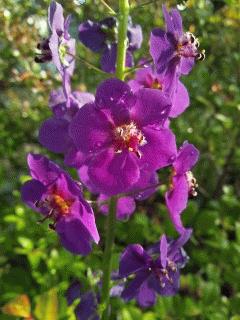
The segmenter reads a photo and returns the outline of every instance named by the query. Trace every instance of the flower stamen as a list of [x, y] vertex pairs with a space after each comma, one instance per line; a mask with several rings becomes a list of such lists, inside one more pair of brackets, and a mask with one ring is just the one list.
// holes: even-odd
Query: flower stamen
[[126, 149], [131, 152], [134, 152], [138, 158], [141, 158], [141, 153], [138, 149], [139, 146], [144, 146], [147, 142], [144, 136], [140, 130], [139, 130], [134, 122], [130, 122], [130, 124], [125, 124], [120, 126], [116, 128], [114, 133], [116, 138], [115, 143], [116, 153], [120, 153], [125, 149]]
[[191, 171], [187, 171], [186, 174], [186, 176], [189, 188], [189, 195], [195, 197], [197, 196], [197, 192], [196, 190], [198, 187], [197, 181], [193, 175]]

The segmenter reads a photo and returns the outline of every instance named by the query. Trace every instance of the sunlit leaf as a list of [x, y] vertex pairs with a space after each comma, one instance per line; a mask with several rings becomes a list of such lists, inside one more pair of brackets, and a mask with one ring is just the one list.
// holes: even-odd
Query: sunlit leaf
[[40, 320], [57, 320], [58, 316], [57, 317], [58, 311], [58, 305], [57, 292], [56, 288], [54, 288], [49, 291], [41, 295], [36, 298], [36, 306], [34, 312], [35, 316]]
[[9, 315], [27, 318], [30, 318], [31, 314], [31, 307], [29, 299], [27, 295], [23, 294], [19, 296], [18, 296], [2, 307], [2, 312]]

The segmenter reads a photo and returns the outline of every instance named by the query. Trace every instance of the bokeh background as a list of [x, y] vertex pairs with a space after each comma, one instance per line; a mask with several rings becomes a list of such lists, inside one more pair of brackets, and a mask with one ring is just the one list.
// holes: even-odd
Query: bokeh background
[[[182, 275], [180, 293], [172, 298], [161, 297], [152, 309], [140, 310], [134, 302], [125, 303], [113, 298], [113, 320], [175, 320], [179, 319], [220, 320], [240, 320], [240, 110], [240, 46], [239, 42], [240, 22], [240, 4], [238, 0], [191, 0], [186, 2], [166, 1], [168, 6], [178, 6], [183, 17], [185, 30], [189, 30], [199, 37], [202, 46], [206, 51], [206, 60], [197, 64], [189, 76], [182, 78], [190, 93], [191, 107], [179, 118], [172, 122], [172, 127], [176, 134], [179, 146], [186, 139], [200, 148], [201, 158], [194, 172], [199, 184], [199, 194], [196, 200], [191, 201], [183, 216], [185, 224], [193, 227], [194, 235], [186, 247], [190, 260]], [[19, 191], [22, 184], [29, 177], [25, 159], [28, 152], [43, 152], [62, 165], [62, 157], [49, 153], [40, 146], [37, 139], [39, 126], [50, 114], [48, 107], [49, 91], [60, 86], [60, 79], [51, 65], [38, 65], [33, 61], [37, 41], [47, 35], [47, 8], [50, 1], [42, 0], [0, 0], [0, 175], [0, 307], [17, 297], [20, 302], [13, 302], [2, 310], [9, 313], [22, 315], [23, 317], [10, 316], [0, 312], [0, 320], [28, 318], [28, 298], [33, 318], [41, 320], [74, 319], [73, 308], [67, 308], [64, 294], [70, 282], [77, 277], [86, 286], [94, 286], [99, 278], [98, 270], [101, 265], [105, 218], [96, 213], [102, 239], [99, 247], [94, 247], [94, 254], [85, 258], [73, 256], [60, 247], [56, 234], [48, 229], [47, 224], [37, 225], [38, 215], [22, 204]], [[163, 202], [163, 196], [166, 186], [162, 186], [158, 193], [146, 201], [138, 203], [137, 211], [127, 223], [118, 223], [114, 263], [116, 269], [120, 252], [128, 243], [139, 243], [146, 245], [157, 241], [163, 232], [176, 237]], [[137, 1], [131, 0], [133, 22], [142, 24], [144, 35], [144, 46], [135, 56], [136, 60], [148, 55], [148, 41], [151, 27], [163, 25], [161, 9], [162, 1]], [[61, 1], [66, 13], [71, 13], [73, 17], [71, 33], [76, 36], [78, 23], [88, 18], [95, 20], [108, 16], [108, 12], [99, 0], [87, 0], [83, 6], [80, 1]], [[73, 81], [73, 88], [93, 92], [104, 76], [87, 67], [83, 62], [78, 62]], [[99, 57], [78, 43], [78, 55], [98, 65]], [[117, 10], [117, 0], [108, 1]]]

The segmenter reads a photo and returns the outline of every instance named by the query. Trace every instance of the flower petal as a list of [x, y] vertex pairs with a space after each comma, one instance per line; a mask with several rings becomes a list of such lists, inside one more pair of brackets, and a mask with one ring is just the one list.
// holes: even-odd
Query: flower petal
[[139, 272], [136, 276], [123, 291], [121, 296], [124, 300], [128, 301], [134, 298], [138, 295], [140, 287], [143, 285], [144, 281], [146, 281], [149, 276], [149, 272], [147, 271], [142, 271], [144, 272]]
[[190, 238], [192, 234], [192, 229], [188, 228], [190, 229], [185, 229], [183, 233], [181, 234], [180, 235], [178, 239], [170, 243], [168, 254], [169, 259], [178, 263], [181, 262], [181, 267], [182, 267], [184, 263], [185, 266], [187, 256], [184, 253], [182, 248], [187, 242]]
[[154, 61], [155, 66], [156, 66], [157, 73], [161, 73], [167, 69], [170, 61], [172, 60], [175, 54], [175, 50], [177, 43], [177, 42], [173, 35], [169, 33], [168, 34], [164, 31], [158, 28], [156, 28], [152, 30], [150, 38], [150, 53]]
[[168, 12], [165, 5], [164, 4], [162, 8], [163, 10], [164, 17], [166, 24], [166, 28], [167, 32], [174, 33], [172, 34], [177, 34], [179, 38], [183, 33], [182, 20], [180, 13], [177, 9], [172, 9], [169, 14], [169, 12]]
[[61, 117], [65, 114], [66, 110], [66, 98], [65, 96], [62, 88], [60, 88], [56, 90], [52, 90], [50, 93], [49, 100], [49, 106], [56, 117]]
[[180, 69], [180, 73], [185, 75], [189, 74], [189, 73], [192, 69], [195, 63], [195, 59], [190, 57], [182, 57], [181, 60]]
[[138, 160], [140, 167], [148, 171], [154, 171], [170, 164], [174, 155], [175, 158], [176, 152], [177, 154], [175, 137], [171, 130], [166, 128], [154, 128], [149, 126], [144, 128], [143, 133], [146, 139], [147, 143], [143, 146], [139, 148], [142, 155], [141, 159]]
[[56, 179], [60, 177], [61, 173], [61, 171], [59, 167], [51, 161], [50, 161], [45, 157], [41, 155], [33, 154], [29, 153], [31, 154], [28, 154], [27, 160], [30, 171], [32, 178], [38, 180], [46, 186], [56, 181]]
[[[120, 220], [125, 220], [129, 218], [133, 213], [135, 211], [136, 205], [134, 199], [131, 197], [129, 197], [125, 196], [127, 197], [122, 197], [117, 200], [117, 218]], [[107, 203], [101, 204], [102, 201], [106, 201], [110, 197], [102, 194], [100, 194], [99, 198], [98, 196], [99, 208], [102, 213], [107, 215], [109, 210], [108, 205]]]
[[122, 153], [115, 153], [113, 149], [109, 149], [103, 151], [94, 157], [89, 164], [88, 173], [90, 180], [99, 191], [104, 194], [108, 195], [112, 195], [120, 193], [125, 191], [131, 187], [139, 178], [140, 174], [135, 157], [135, 155], [133, 155], [127, 151], [123, 151]]
[[42, 196], [46, 193], [47, 189], [40, 181], [34, 179], [26, 182], [25, 182], [21, 189], [21, 193], [22, 201], [32, 208], [36, 209], [34, 205], [35, 202], [41, 200]]
[[137, 244], [132, 244], [134, 245], [128, 245], [124, 252], [122, 254], [120, 259], [119, 268], [119, 273], [120, 277], [126, 277], [131, 274], [134, 273], [138, 272], [142, 270], [148, 270], [151, 261], [151, 257], [147, 254], [141, 245]]
[[105, 33], [101, 31], [101, 25], [90, 20], [87, 20], [87, 21], [80, 24], [78, 31], [78, 36], [80, 41], [88, 48], [95, 52], [102, 50], [105, 46], [106, 37]]
[[185, 86], [179, 81], [177, 81], [177, 85], [174, 96], [173, 97], [172, 107], [169, 114], [170, 117], [174, 118], [178, 116], [185, 111], [189, 104], [190, 103], [189, 98], [188, 92]]
[[199, 151], [193, 146], [195, 145], [190, 144], [187, 142], [185, 142], [179, 150], [177, 158], [173, 164], [174, 167], [177, 174], [180, 175], [185, 173], [190, 170], [195, 165], [198, 160], [199, 156]]
[[97, 314], [97, 299], [94, 293], [90, 291], [82, 295], [80, 303], [79, 303], [75, 309], [76, 318], [82, 320], [99, 320], [99, 316]]
[[111, 78], [104, 81], [98, 86], [96, 93], [96, 100], [95, 98], [96, 106], [100, 109], [118, 109], [118, 105], [125, 106], [126, 109], [128, 109], [135, 103], [135, 99], [131, 90], [131, 89], [128, 84], [120, 80], [115, 78]]
[[54, 118], [50, 118], [45, 121], [42, 124], [39, 130], [39, 140], [42, 145], [49, 150], [56, 153], [63, 153], [67, 151], [71, 145], [72, 143], [71, 139], [68, 134], [69, 123], [67, 120], [63, 119]]
[[76, 281], [73, 281], [67, 290], [66, 295], [66, 297], [68, 305], [71, 305], [74, 301], [80, 297], [81, 293], [82, 286], [81, 285], [79, 281], [75, 280]]
[[163, 268], [166, 268], [167, 263], [168, 249], [168, 244], [167, 239], [165, 235], [164, 234], [161, 238], [160, 243], [160, 252], [161, 264]]
[[150, 172], [142, 169], [140, 172], [140, 177], [138, 181], [134, 184], [130, 190], [131, 192], [135, 192], [135, 196], [134, 194], [135, 199], [140, 201], [146, 199], [156, 192], [157, 185], [159, 182], [158, 176], [156, 172]]
[[89, 232], [82, 223], [79, 219], [73, 219], [69, 220], [61, 219], [56, 225], [56, 230], [59, 235], [61, 243], [67, 250], [74, 254], [88, 255], [91, 251], [92, 247], [91, 246], [92, 239], [90, 234]]
[[[117, 51], [117, 45], [115, 44], [111, 44], [110, 46], [106, 46], [103, 52], [100, 63], [101, 65], [102, 70], [108, 73], [115, 73], [116, 69]], [[126, 53], [126, 57], [125, 66], [128, 67], [133, 67], [134, 63], [132, 54], [128, 49]]]
[[185, 229], [182, 224], [181, 218], [181, 214], [186, 207], [187, 206], [188, 196], [189, 189], [187, 180], [185, 176], [178, 176], [174, 177], [174, 182], [173, 189], [167, 192], [165, 197], [166, 203], [167, 206], [170, 214], [170, 217], [173, 223], [176, 230], [180, 233], [182, 233]]
[[64, 29], [64, 22], [63, 9], [61, 5], [55, 1], [52, 1], [48, 9], [48, 20], [49, 26], [51, 30], [56, 32], [59, 35], [61, 35]]
[[154, 290], [148, 286], [148, 281], [144, 281], [141, 286], [138, 293], [137, 298], [138, 304], [142, 307], [144, 308], [153, 306], [156, 302], [156, 295]]
[[159, 294], [162, 296], [171, 296], [175, 295], [178, 292], [180, 284], [179, 278], [180, 280], [180, 274], [178, 270], [174, 272], [169, 272], [169, 278], [171, 278], [171, 281], [169, 281], [166, 277], [163, 279], [163, 283], [162, 287], [161, 284], [158, 278], [155, 277], [157, 276], [153, 276], [149, 278], [148, 283], [149, 287], [153, 289]]
[[135, 104], [131, 109], [131, 113], [132, 117], [136, 122], [139, 127], [143, 127], [147, 125], [156, 124], [160, 125], [164, 123], [167, 118], [172, 104], [169, 98], [162, 93], [161, 91], [153, 89], [149, 89], [143, 88], [137, 92], [137, 100]]
[[128, 36], [129, 44], [129, 49], [131, 50], [135, 50], [140, 48], [143, 40], [142, 29], [140, 25], [128, 25], [127, 36]]
[[107, 146], [111, 143], [112, 139], [113, 132], [113, 128], [110, 122], [104, 114], [104, 113], [97, 109], [94, 103], [84, 105], [77, 113], [73, 119], [70, 125], [69, 129], [69, 133], [72, 138], [75, 145], [80, 151], [90, 154], [95, 153]]

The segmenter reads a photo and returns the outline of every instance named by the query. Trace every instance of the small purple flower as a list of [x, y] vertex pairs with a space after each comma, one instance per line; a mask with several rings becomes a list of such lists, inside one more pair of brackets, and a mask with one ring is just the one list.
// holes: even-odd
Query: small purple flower
[[93, 291], [89, 291], [80, 296], [81, 298], [80, 302], [75, 309], [75, 314], [77, 319], [82, 320], [100, 320], [100, 316], [99, 318], [97, 311], [98, 303], [99, 302], [96, 296]]
[[65, 162], [67, 165], [74, 166], [77, 161], [78, 163], [79, 154], [75, 148], [71, 138], [68, 133], [69, 126], [70, 122], [79, 109], [85, 104], [94, 101], [94, 96], [89, 93], [75, 91], [70, 94], [66, 100], [63, 88], [51, 91], [49, 102], [49, 106], [53, 113], [52, 117], [44, 121], [41, 126], [39, 132], [39, 140], [42, 145], [49, 150], [56, 153], [64, 153], [65, 157]]
[[66, 249], [75, 254], [87, 255], [91, 250], [91, 242], [99, 243], [99, 236], [95, 222], [94, 214], [91, 207], [83, 198], [82, 192], [78, 184], [65, 172], [52, 162], [45, 157], [40, 155], [28, 154], [28, 163], [32, 180], [26, 182], [23, 186], [21, 191], [23, 200], [28, 206], [42, 214], [45, 217], [41, 220], [51, 219], [53, 222], [49, 226], [57, 232], [60, 238], [62, 244]]
[[[102, 52], [101, 62], [101, 66], [103, 71], [110, 73], [114, 73], [117, 55], [117, 32], [118, 22], [116, 18], [112, 17], [109, 17], [104, 19], [99, 22], [95, 22], [88, 20], [80, 24], [79, 29], [79, 40], [88, 48], [94, 52]], [[141, 48], [142, 38], [142, 31], [140, 25], [133, 25], [131, 19], [129, 19], [127, 35], [128, 39], [128, 47], [126, 55], [126, 67], [133, 67], [133, 61], [132, 52], [137, 49]]]
[[185, 110], [189, 105], [189, 97], [188, 92], [186, 88], [179, 79], [173, 79], [169, 73], [164, 74], [164, 73], [159, 74], [155, 72], [151, 66], [149, 66], [144, 68], [137, 71], [134, 79], [128, 82], [129, 86], [132, 88], [133, 92], [137, 92], [140, 88], [149, 88], [159, 90], [165, 94], [165, 95], [169, 96], [172, 102], [172, 106], [169, 115], [169, 117], [175, 118], [185, 111]]
[[196, 163], [199, 157], [199, 151], [191, 144], [185, 142], [178, 152], [176, 158], [172, 164], [173, 168], [170, 189], [165, 196], [166, 202], [170, 215], [170, 217], [177, 231], [180, 233], [184, 232], [185, 229], [182, 224], [181, 218], [181, 214], [185, 208], [186, 208], [189, 196], [196, 196], [197, 194], [196, 190], [197, 186], [196, 180], [190, 170]]
[[68, 305], [71, 305], [75, 300], [80, 298], [80, 302], [79, 303], [75, 309], [75, 314], [77, 319], [82, 320], [98, 320], [100, 319], [97, 313], [97, 309], [99, 301], [98, 297], [95, 293], [91, 291], [83, 292], [82, 287], [79, 281], [75, 280], [70, 286], [67, 291], [66, 294]]
[[138, 304], [142, 307], [151, 307], [156, 301], [156, 293], [163, 296], [170, 296], [174, 295], [178, 292], [179, 288], [180, 269], [184, 267], [188, 259], [188, 258], [182, 247], [188, 240], [190, 238], [192, 230], [188, 229], [176, 240], [167, 240], [165, 235], [162, 236], [160, 242], [154, 246], [149, 251], [145, 251], [141, 245], [137, 244], [129, 245], [121, 255], [119, 269], [119, 278], [125, 278], [131, 275], [135, 275], [135, 278], [129, 282], [128, 286], [124, 290], [121, 295], [124, 300], [128, 301], [136, 297]]
[[162, 127], [168, 116], [171, 104], [168, 98], [163, 95], [160, 91], [148, 89], [141, 89], [135, 96], [131, 91], [129, 86], [125, 83], [116, 79], [108, 79], [101, 84], [97, 90], [95, 102], [82, 107], [73, 119], [70, 125], [70, 134], [77, 148], [84, 156], [83, 162], [78, 164], [87, 166], [87, 174], [91, 183], [98, 192], [109, 196], [115, 194], [128, 191], [138, 182], [141, 176], [141, 171], [153, 172], [161, 168], [170, 164], [172, 155], [176, 154], [176, 150], [175, 137], [170, 129]]
[[[127, 220], [133, 213], [135, 211], [136, 205], [133, 197], [127, 196], [123, 197], [122, 197], [117, 200], [117, 207], [116, 211], [117, 219], [122, 220]], [[107, 201], [109, 198], [110, 197], [102, 194], [98, 197], [98, 202], [100, 211], [104, 214], [107, 215], [109, 210]]]
[[52, 33], [49, 38], [44, 40], [38, 44], [37, 48], [42, 52], [36, 56], [35, 61], [38, 63], [42, 63], [52, 61], [55, 65], [62, 76], [66, 73], [71, 76], [73, 73], [75, 65], [75, 39], [71, 38], [68, 32], [69, 27], [71, 18], [69, 15], [65, 20], [63, 14], [63, 9], [61, 5], [55, 1], [52, 1], [49, 7], [48, 12], [48, 21], [50, 29]]
[[153, 59], [158, 73], [166, 72], [171, 74], [175, 74], [176, 70], [178, 74], [188, 74], [191, 70], [196, 60], [203, 60], [205, 56], [204, 51], [200, 52], [198, 49], [199, 45], [199, 41], [192, 33], [188, 32], [184, 33], [182, 25], [182, 19], [178, 10], [173, 8], [169, 13], [164, 5], [163, 6], [163, 12], [166, 24], [166, 32], [158, 28], [153, 29], [151, 34], [150, 41], [150, 53]]

